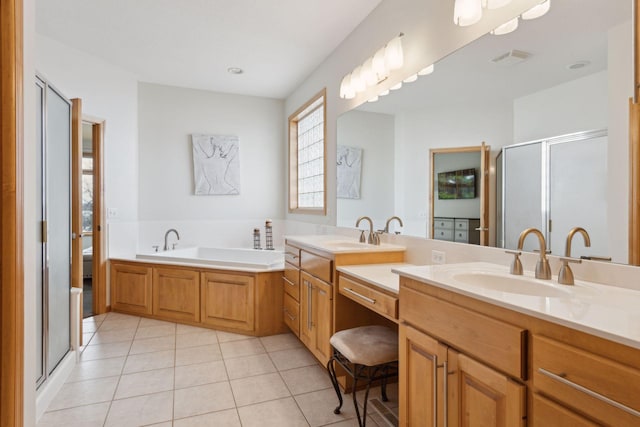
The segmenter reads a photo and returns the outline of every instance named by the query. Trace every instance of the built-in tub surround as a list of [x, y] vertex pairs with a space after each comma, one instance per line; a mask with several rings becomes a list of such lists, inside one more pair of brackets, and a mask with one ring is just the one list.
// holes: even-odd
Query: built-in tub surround
[[402, 276], [512, 310], [635, 348], [640, 349], [640, 316], [637, 308], [640, 304], [640, 291], [577, 280], [574, 286], [565, 286], [557, 284], [555, 275], [552, 281], [535, 279], [531, 271], [526, 271], [524, 276], [510, 276], [508, 266], [481, 262], [471, 263], [394, 268], [392, 271]]
[[136, 259], [179, 265], [194, 265], [215, 266], [215, 268], [234, 270], [251, 271], [267, 271], [282, 270], [284, 261], [284, 252], [275, 250], [271, 251], [248, 249], [222, 248], [196, 247], [187, 248], [157, 252], [140, 253], [136, 255]]

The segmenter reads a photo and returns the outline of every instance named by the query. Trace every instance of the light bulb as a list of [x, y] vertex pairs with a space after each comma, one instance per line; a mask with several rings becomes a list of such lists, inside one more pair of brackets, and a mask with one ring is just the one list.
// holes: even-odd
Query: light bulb
[[514, 31], [518, 28], [518, 17], [515, 18], [499, 26], [493, 30], [492, 29], [491, 34], [496, 35], [504, 35], [510, 33]]
[[340, 97], [344, 99], [351, 99], [355, 98], [356, 93], [351, 84], [351, 74], [347, 74], [343, 79], [341, 84], [340, 87]]
[[403, 52], [401, 38], [402, 37], [398, 36], [388, 42], [385, 48], [385, 61], [386, 69], [391, 71], [398, 69], [402, 67], [404, 62], [403, 57]]
[[418, 78], [418, 74], [414, 74], [408, 77], [403, 80], [404, 83], [410, 83], [415, 82]]
[[454, 9], [454, 17], [453, 19], [455, 24], [461, 26], [468, 26], [477, 23], [482, 17], [482, 5], [481, 0], [455, 0]]
[[425, 76], [430, 74], [433, 73], [434, 69], [434, 64], [432, 64], [420, 70], [418, 73], [419, 76]]
[[366, 89], [366, 84], [363, 78], [362, 77], [362, 68], [363, 67], [359, 66], [352, 72], [351, 79], [351, 86], [357, 93], [362, 92]]
[[389, 94], [390, 93], [389, 89], [385, 90], [383, 92], [379, 93], [379, 96], [385, 96]]
[[545, 0], [545, 1], [533, 7], [521, 15], [522, 19], [527, 20], [535, 19], [540, 17], [544, 15], [548, 12], [550, 8], [550, 4], [551, 0]]
[[482, 6], [488, 9], [497, 9], [505, 6], [509, 4], [513, 0], [483, 0], [483, 2]]
[[390, 87], [390, 90], [397, 90], [401, 88], [402, 86], [402, 81], [399, 82], [393, 86]]
[[378, 81], [382, 80], [388, 76], [388, 71], [386, 67], [385, 60], [385, 47], [379, 49], [376, 53], [373, 58], [372, 64], [373, 72], [377, 75]]
[[361, 75], [364, 81], [367, 86], [372, 86], [377, 84], [378, 80], [376, 75], [373, 69], [373, 58], [368, 58], [362, 66]]
[[376, 102], [380, 99], [379, 98], [378, 96], [375, 96], [371, 98], [367, 101], [370, 103]]

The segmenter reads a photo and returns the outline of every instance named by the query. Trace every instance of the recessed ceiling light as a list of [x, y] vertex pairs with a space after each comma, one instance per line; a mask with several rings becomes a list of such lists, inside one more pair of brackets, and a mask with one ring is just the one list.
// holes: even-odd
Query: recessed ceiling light
[[575, 70], [580, 69], [586, 67], [590, 65], [590, 61], [583, 60], [581, 61], [577, 61], [573, 63], [568, 65], [567, 68], [571, 70]]
[[231, 67], [226, 70], [231, 74], [235, 74], [238, 75], [243, 73], [243, 71], [241, 68], [237, 67]]

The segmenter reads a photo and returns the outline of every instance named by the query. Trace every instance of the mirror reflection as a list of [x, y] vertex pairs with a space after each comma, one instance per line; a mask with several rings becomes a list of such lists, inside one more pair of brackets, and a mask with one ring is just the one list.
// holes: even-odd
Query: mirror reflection
[[[337, 203], [337, 226], [353, 227], [358, 216], [367, 215], [374, 219], [375, 229], [383, 229], [387, 218], [397, 214], [403, 221], [403, 228], [395, 221], [389, 231], [423, 237], [434, 237], [432, 229], [437, 212], [431, 212], [438, 200], [435, 167], [430, 166], [430, 150], [487, 145], [491, 149], [488, 179], [488, 222], [479, 229], [488, 228], [487, 239], [490, 246], [509, 247], [511, 239], [506, 235], [504, 225], [518, 216], [502, 207], [503, 189], [522, 195], [521, 206], [540, 211], [539, 220], [527, 226], [540, 228], [553, 243], [553, 255], [563, 255], [567, 227], [582, 226], [578, 209], [563, 214], [562, 227], [554, 229], [549, 206], [560, 200], [580, 200], [581, 206], [597, 206], [600, 214], [591, 226], [592, 248], [585, 248], [581, 239], [574, 239], [572, 256], [609, 256], [616, 262], [626, 263], [628, 258], [628, 101], [633, 93], [631, 0], [566, 0], [553, 4], [548, 14], [536, 20], [522, 22], [515, 32], [502, 36], [486, 35], [436, 63], [434, 73], [420, 78], [374, 103], [367, 103], [338, 117], [338, 150], [347, 164], [358, 165], [360, 179], [353, 178], [357, 172], [338, 165], [338, 183], [351, 182], [358, 190], [340, 191]], [[544, 140], [545, 150], [556, 151], [563, 162], [553, 163], [541, 147], [536, 153], [539, 168], [511, 183], [508, 174], [500, 174], [496, 184], [496, 169], [501, 173], [507, 147]], [[554, 143], [562, 136], [592, 131], [604, 132], [604, 144], [598, 145], [600, 164], [593, 166], [583, 158], [581, 149], [574, 152]], [[471, 199], [452, 199], [445, 214], [447, 218], [474, 218], [461, 207]], [[558, 181], [560, 173], [547, 179], [555, 188], [552, 201], [541, 177], [551, 166], [566, 173], [567, 183]], [[476, 199], [480, 194], [480, 170], [476, 169]], [[468, 168], [451, 164], [445, 173]], [[532, 250], [537, 243], [528, 239], [524, 250]], [[538, 193], [526, 189], [532, 186], [540, 188]], [[572, 148], [589, 145], [576, 143]], [[593, 188], [601, 192], [594, 197]]]

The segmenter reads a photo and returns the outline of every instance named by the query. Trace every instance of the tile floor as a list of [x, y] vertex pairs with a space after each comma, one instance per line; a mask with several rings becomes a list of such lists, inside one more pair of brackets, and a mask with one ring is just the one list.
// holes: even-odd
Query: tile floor
[[[258, 338], [114, 313], [84, 319], [84, 345], [80, 360], [69, 378], [38, 423], [38, 427], [53, 426], [150, 426], [165, 427], [212, 426], [279, 426], [326, 426], [345, 427], [358, 425], [350, 394], [346, 396], [341, 415], [333, 414], [337, 399], [326, 371], [292, 333]], [[367, 425], [372, 427], [389, 425], [370, 405]], [[389, 385], [389, 408], [397, 408], [397, 386]], [[371, 389], [370, 398], [379, 398], [379, 390]]]

